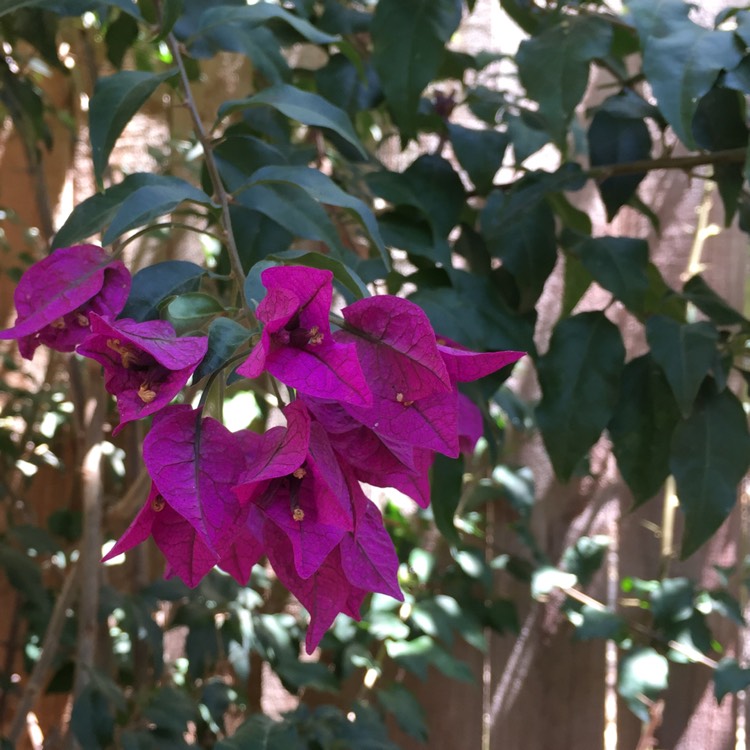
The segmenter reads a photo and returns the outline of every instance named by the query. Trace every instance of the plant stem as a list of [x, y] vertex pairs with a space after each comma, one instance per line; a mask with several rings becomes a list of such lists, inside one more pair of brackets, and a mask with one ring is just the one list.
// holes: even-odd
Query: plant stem
[[686, 156], [639, 160], [625, 163], [606, 165], [591, 168], [586, 172], [587, 176], [596, 179], [604, 179], [612, 176], [632, 174], [660, 169], [689, 169], [696, 166], [724, 163], [744, 163], [747, 153], [746, 148], [737, 148], [709, 153]]
[[231, 217], [229, 208], [230, 198], [224, 187], [213, 153], [212, 144], [200, 117], [192, 91], [179, 44], [173, 34], [169, 33], [167, 37], [167, 44], [178, 68], [187, 107], [192, 119], [196, 135], [203, 149], [206, 165], [214, 190], [222, 211], [222, 219], [226, 235], [226, 245], [231, 267], [239, 289], [239, 293], [243, 306], [247, 307], [244, 289], [244, 282], [245, 276], [233, 231]]
[[76, 563], [68, 573], [64, 584], [55, 604], [43, 641], [41, 654], [33, 669], [20, 700], [12, 723], [7, 736], [10, 746], [16, 747], [26, 723], [27, 714], [33, 709], [37, 698], [44, 687], [50, 675], [59, 646], [61, 634], [67, 618], [67, 612], [73, 602], [79, 588], [78, 583], [80, 564]]

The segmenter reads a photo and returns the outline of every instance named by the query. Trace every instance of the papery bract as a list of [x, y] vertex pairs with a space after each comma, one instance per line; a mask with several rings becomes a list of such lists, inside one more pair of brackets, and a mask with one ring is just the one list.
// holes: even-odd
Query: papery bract
[[341, 557], [339, 547], [334, 548], [315, 573], [306, 580], [300, 577], [293, 564], [289, 541], [280, 531], [271, 529], [269, 533], [269, 560], [280, 581], [290, 592], [294, 594], [310, 614], [310, 621], [306, 636], [306, 650], [308, 654], [312, 653], [339, 613], [343, 613], [360, 620], [359, 610], [368, 591], [352, 585], [343, 572]]
[[121, 422], [112, 434], [116, 434], [128, 422], [155, 413], [168, 404], [183, 387], [207, 352], [207, 337], [177, 337], [170, 323], [161, 320], [138, 322], [128, 319], [108, 321], [93, 313], [91, 319], [91, 334], [79, 348], [78, 352], [97, 361], [104, 367], [106, 390], [116, 397]]
[[384, 527], [380, 510], [359, 490], [359, 497], [356, 503], [356, 521], [354, 531], [345, 535], [340, 544], [341, 563], [346, 577], [353, 586], [370, 591], [382, 593], [403, 602], [403, 596], [397, 578], [399, 563], [393, 543]]
[[443, 337], [437, 337], [438, 348], [452, 382], [469, 382], [479, 379], [497, 371], [508, 365], [513, 364], [525, 355], [525, 353], [516, 351], [476, 352], [463, 348], [458, 344]]
[[189, 522], [167, 504], [153, 482], [148, 499], [128, 528], [102, 560], [106, 561], [133, 548], [151, 536], [167, 561], [168, 571], [165, 576], [177, 574], [188, 586], [195, 587], [214, 565], [216, 561], [216, 554], [202, 542]]
[[232, 490], [245, 468], [246, 463], [258, 451], [263, 440], [262, 436], [246, 431], [233, 433], [212, 417], [201, 418], [200, 412], [186, 405], [167, 406], [158, 416], [144, 441], [143, 448], [143, 459], [149, 474], [166, 502], [190, 524], [200, 539], [214, 553], [216, 561], [229, 546], [237, 530], [237, 523], [243, 520], [243, 510]]
[[373, 407], [365, 408], [345, 405], [346, 410], [358, 421], [365, 425], [386, 439], [439, 452], [454, 458], [459, 455], [457, 391], [453, 390], [445, 393], [440, 393], [410, 402], [403, 402], [374, 396]]
[[0, 332], [0, 339], [18, 339], [19, 351], [24, 358], [31, 359], [37, 347], [41, 344], [62, 352], [72, 352], [89, 334], [89, 315], [93, 313], [114, 317], [121, 312], [127, 300], [131, 282], [130, 274], [122, 262], [113, 259], [103, 248], [93, 245], [78, 245], [59, 249], [30, 267], [24, 274], [15, 289], [14, 296], [17, 318], [13, 327]]
[[256, 378], [266, 369], [283, 383], [304, 393], [364, 405], [370, 403], [370, 394], [353, 345], [335, 342], [330, 333], [329, 314], [333, 294], [332, 272], [310, 268], [278, 266], [264, 270], [261, 279], [268, 292], [257, 308], [256, 317], [265, 324], [260, 341], [237, 371], [248, 378]]
[[348, 326], [335, 335], [336, 340], [354, 343], [363, 369], [366, 373], [371, 390], [383, 398], [409, 402], [451, 389], [451, 383], [443, 360], [438, 351], [435, 334], [425, 313], [413, 302], [390, 295], [383, 295], [359, 300], [341, 311]]
[[458, 418], [459, 446], [460, 452], [469, 455], [473, 453], [479, 438], [483, 436], [484, 429], [482, 413], [473, 401], [463, 394], [459, 392], [458, 399]]

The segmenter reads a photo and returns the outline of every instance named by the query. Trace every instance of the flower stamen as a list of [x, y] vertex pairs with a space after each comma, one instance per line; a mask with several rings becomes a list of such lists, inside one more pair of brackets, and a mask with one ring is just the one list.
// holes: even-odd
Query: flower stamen
[[136, 361], [137, 355], [124, 345], [122, 345], [119, 339], [108, 339], [106, 343], [107, 347], [118, 353], [120, 355], [122, 366], [127, 369]]
[[159, 512], [164, 509], [166, 504], [164, 498], [158, 493], [153, 500], [151, 504], [152, 510], [155, 512]]
[[147, 382], [143, 382], [140, 386], [138, 390], [138, 396], [145, 404], [149, 404], [153, 402], [157, 396], [157, 392], [151, 388]]
[[292, 516], [294, 521], [299, 522], [303, 521], [305, 517], [304, 511], [299, 506], [295, 506], [292, 511]]

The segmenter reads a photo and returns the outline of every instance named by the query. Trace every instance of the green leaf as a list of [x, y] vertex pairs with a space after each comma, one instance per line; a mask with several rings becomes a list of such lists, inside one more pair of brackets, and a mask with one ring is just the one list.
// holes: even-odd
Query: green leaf
[[228, 318], [220, 317], [211, 322], [208, 332], [208, 347], [206, 355], [195, 371], [193, 377], [193, 382], [198, 382], [204, 377], [221, 368], [232, 356], [240, 345], [248, 341], [251, 333], [247, 328]]
[[181, 178], [171, 177], [160, 184], [146, 185], [138, 188], [128, 195], [116, 211], [108, 227], [105, 231], [102, 240], [105, 245], [110, 244], [127, 231], [146, 225], [154, 219], [169, 213], [186, 200], [206, 206], [211, 205], [211, 199], [201, 190]]
[[[696, 142], [700, 148], [712, 151], [728, 150], [738, 148], [746, 148], [748, 143], [748, 129], [745, 123], [745, 98], [739, 93], [715, 86], [700, 99], [692, 124], [692, 129]], [[730, 225], [736, 211], [743, 182], [743, 163], [720, 163], [713, 164], [713, 176], [717, 182], [725, 210], [725, 226]]]
[[735, 658], [724, 657], [718, 664], [714, 671], [714, 694], [718, 703], [721, 703], [724, 697], [729, 693], [733, 694], [747, 689], [750, 685], [750, 668], [741, 668]]
[[475, 678], [471, 670], [466, 663], [453, 657], [436, 643], [430, 636], [424, 635], [409, 641], [398, 641], [388, 640], [385, 645], [388, 656], [404, 666], [408, 670], [413, 672], [422, 679], [426, 679], [428, 666], [434, 666], [447, 677], [466, 682], [473, 682]]
[[371, 29], [374, 46], [373, 53], [373, 62], [379, 75], [389, 107], [405, 138], [411, 138], [416, 134], [418, 106], [422, 91], [436, 76], [444, 56], [444, 47], [458, 27], [461, 19], [461, 0], [411, 0], [407, 3], [402, 0], [380, 0], [376, 7]]
[[367, 154], [354, 130], [347, 114], [322, 97], [286, 84], [278, 84], [245, 99], [227, 101], [221, 104], [218, 111], [218, 118], [222, 119], [233, 113], [255, 107], [270, 106], [287, 117], [307, 125], [330, 129], [356, 148], [362, 157], [366, 158]]
[[508, 195], [498, 190], [491, 193], [481, 214], [481, 233], [492, 256], [501, 259], [504, 267], [513, 275], [520, 293], [519, 310], [523, 312], [533, 309], [557, 260], [557, 247], [553, 212], [546, 202], [534, 199], [534, 194], [527, 189], [521, 188]]
[[585, 605], [576, 613], [571, 613], [569, 616], [576, 626], [574, 634], [574, 639], [579, 641], [595, 639], [618, 639], [626, 630], [626, 620], [609, 609], [601, 609]]
[[622, 373], [620, 395], [608, 428], [620, 472], [628, 485], [638, 505], [653, 497], [659, 490], [669, 474], [669, 462], [672, 434], [680, 418], [678, 406], [664, 374], [650, 355], [646, 354], [629, 362]]
[[604, 562], [606, 552], [610, 545], [611, 541], [609, 537], [602, 535], [582, 536], [571, 546], [564, 551], [562, 558], [562, 567], [567, 571], [575, 575], [579, 583], [585, 586], [589, 584]]
[[460, 178], [449, 162], [441, 157], [433, 155], [423, 155], [417, 159], [402, 173], [383, 171], [373, 173], [367, 176], [366, 182], [372, 192], [395, 206], [412, 206], [418, 208], [433, 227], [436, 237], [447, 237], [458, 222], [466, 197]]
[[700, 100], [710, 89], [721, 71], [736, 68], [743, 54], [736, 43], [733, 32], [708, 29], [695, 24], [689, 17], [690, 5], [682, 0], [629, 0], [628, 5], [641, 42], [643, 53], [643, 71], [664, 116], [685, 145], [692, 149], [697, 148], [692, 132], [692, 122]]
[[[627, 163], [650, 158], [652, 143], [648, 128], [643, 120], [616, 117], [604, 109], [600, 109], [593, 117], [587, 134], [591, 167]], [[612, 221], [618, 210], [632, 198], [638, 186], [646, 175], [646, 171], [628, 175], [606, 176], [597, 186], [606, 209], [608, 221]]]
[[508, 134], [493, 129], [481, 130], [467, 128], [450, 122], [448, 128], [452, 145], [457, 159], [466, 171], [477, 190], [484, 193], [491, 190], [494, 177], [501, 166], [509, 140]]
[[646, 324], [646, 331], [653, 358], [663, 370], [677, 401], [683, 416], [687, 417], [690, 413], [702, 382], [714, 363], [718, 334], [715, 328], [708, 322], [681, 324], [663, 315], [657, 315], [649, 318]]
[[146, 173], [138, 173], [127, 176], [122, 182], [109, 188], [102, 193], [98, 193], [78, 204], [54, 238], [52, 244], [53, 249], [74, 245], [96, 234], [117, 217], [120, 223], [126, 223], [130, 209], [122, 212], [122, 205], [132, 195], [145, 191], [142, 195], [164, 196], [172, 193], [175, 198], [182, 195], [182, 199], [189, 199], [208, 204], [210, 200], [204, 193], [183, 180], [169, 176]]
[[516, 58], [520, 80], [530, 98], [539, 102], [539, 113], [545, 123], [545, 128], [559, 146], [564, 146], [569, 122], [575, 109], [585, 92], [588, 81], [590, 60], [607, 56], [612, 40], [612, 27], [599, 19], [591, 17], [571, 16], [563, 22], [552, 26], [536, 36], [521, 43]]
[[593, 281], [593, 278], [589, 272], [584, 266], [580, 259], [572, 254], [565, 255], [565, 264], [564, 287], [561, 314], [561, 318], [569, 317], [576, 306], [588, 289]]
[[685, 529], [681, 553], [683, 558], [689, 556], [714, 534], [733, 509], [737, 498], [737, 486], [747, 469], [750, 461], [750, 438], [744, 409], [732, 392], [726, 389], [720, 393], [714, 393], [698, 403], [690, 417], [677, 425], [673, 438], [670, 463], [681, 507], [685, 515]]
[[339, 236], [324, 208], [303, 188], [289, 182], [274, 182], [262, 184], [250, 184], [237, 194], [237, 202], [244, 206], [264, 215], [299, 237], [325, 242], [332, 250], [341, 253], [345, 252]]
[[395, 683], [384, 689], [378, 690], [376, 694], [378, 701], [384, 710], [393, 716], [399, 728], [410, 736], [415, 738], [421, 742], [425, 742], [428, 736], [424, 710], [411, 691], [399, 683]]
[[[344, 208], [354, 212], [363, 224], [373, 244], [379, 251], [384, 262], [390, 268], [390, 257], [386, 250], [375, 218], [369, 207], [362, 201], [345, 192], [323, 173], [309, 167], [297, 166], [271, 166], [264, 167], [254, 172], [250, 180], [237, 194], [238, 198], [256, 210], [262, 210], [244, 198], [244, 193], [259, 186], [274, 186], [279, 183], [297, 187], [319, 202]], [[334, 246], [339, 244], [337, 240]], [[285, 224], [283, 220], [279, 222]]]
[[160, 84], [177, 74], [176, 70], [172, 69], [158, 74], [141, 71], [121, 71], [112, 75], [98, 78], [90, 104], [89, 117], [89, 127], [95, 178], [99, 187], [103, 188], [103, 174], [106, 169], [111, 152], [117, 140], [127, 124], [149, 98]]
[[463, 458], [451, 459], [436, 453], [431, 472], [431, 506], [437, 527], [445, 539], [451, 544], [458, 544], [460, 540], [454, 522], [454, 517], [460, 499], [463, 482]]
[[600, 312], [587, 312], [564, 320], [557, 325], [552, 335], [549, 351], [539, 360], [538, 373], [543, 395], [536, 412], [537, 419], [548, 452], [557, 476], [563, 481], [569, 481], [578, 463], [596, 441], [611, 418], [617, 401], [620, 377], [624, 362], [625, 352], [619, 330]]
[[198, 287], [205, 270], [196, 264], [185, 261], [167, 261], [148, 266], [137, 272], [133, 277], [130, 293], [125, 308], [122, 312], [122, 317], [131, 318], [140, 322], [159, 318], [159, 308], [162, 302], [169, 297], [195, 291]]
[[644, 240], [625, 237], [600, 237], [585, 240], [575, 246], [574, 251], [580, 254], [581, 261], [596, 282], [605, 289], [609, 291], [631, 311], [637, 314], [643, 311], [649, 284], [647, 269], [649, 254], [648, 243]]
[[358, 112], [370, 109], [377, 105], [382, 96], [382, 92], [379, 80], [371, 64], [365, 65], [364, 74], [343, 54], [335, 54], [330, 59], [327, 65], [316, 72], [315, 78], [318, 92], [326, 99], [353, 117]]
[[167, 303], [161, 311], [161, 316], [173, 325], [178, 336], [198, 331], [203, 325], [215, 317], [225, 312], [223, 307], [215, 297], [202, 292], [189, 292], [176, 296]]
[[706, 283], [702, 276], [696, 275], [688, 280], [683, 287], [682, 296], [693, 304], [719, 326], [731, 326], [738, 325], [745, 329], [750, 328], [750, 321], [732, 307]]
[[665, 628], [675, 623], [683, 622], [693, 617], [695, 601], [695, 586], [690, 579], [682, 577], [678, 578], [665, 579], [659, 582], [650, 596], [655, 625], [660, 628]]
[[511, 115], [506, 116], [508, 134], [510, 135], [514, 153], [516, 166], [522, 165], [525, 160], [537, 152], [550, 141], [550, 136], [544, 129], [544, 123], [538, 113], [521, 109], [519, 116]]
[[[649, 708], [650, 702], [658, 698], [660, 693], [667, 688], [668, 683], [669, 667], [667, 659], [652, 648], [638, 648], [624, 655], [620, 661], [618, 691], [633, 712], [644, 722], [649, 721]], [[649, 700], [648, 705], [643, 699]]]
[[259, 2], [252, 5], [240, 5], [236, 6], [222, 5], [207, 8], [202, 14], [193, 35], [185, 41], [186, 46], [192, 46], [197, 39], [205, 36], [214, 37], [224, 28], [253, 28], [271, 21], [278, 20], [285, 23], [292, 28], [301, 36], [313, 44], [326, 44], [335, 43], [341, 39], [337, 36], [328, 34], [316, 28], [307, 21], [270, 2]]
[[143, 20], [137, 5], [131, 0], [66, 0], [28, 0], [1, 0], [0, 5], [0, 16], [28, 7], [35, 7], [68, 16], [79, 16], [88, 11], [94, 10], [101, 5], [116, 7], [135, 18]]
[[99, 750], [104, 747], [109, 747], [113, 739], [115, 724], [115, 718], [110, 696], [102, 689], [97, 680], [92, 680], [82, 690], [76, 699], [73, 705], [70, 721], [70, 729], [83, 750]]

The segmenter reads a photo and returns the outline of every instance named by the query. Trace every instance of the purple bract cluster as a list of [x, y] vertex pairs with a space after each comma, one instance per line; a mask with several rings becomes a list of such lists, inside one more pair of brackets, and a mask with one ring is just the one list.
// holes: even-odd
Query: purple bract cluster
[[364, 596], [374, 591], [402, 599], [397, 577], [398, 559], [377, 507], [365, 494], [360, 483], [399, 489], [424, 507], [429, 503], [429, 472], [434, 451], [453, 457], [473, 449], [483, 429], [479, 408], [457, 390], [457, 383], [476, 380], [518, 360], [523, 352], [475, 353], [436, 336], [424, 312], [409, 300], [387, 295], [364, 298], [344, 308], [336, 332], [330, 330], [333, 273], [308, 267], [279, 266], [266, 269], [261, 277], [267, 293], [255, 312], [263, 328], [259, 340], [236, 372], [250, 379], [267, 372], [287, 387], [294, 400], [281, 409], [286, 423], [260, 434], [247, 430], [232, 433], [220, 422], [185, 404], [170, 404], [207, 353], [207, 337], [177, 337], [169, 322], [117, 319], [127, 299], [131, 279], [125, 267], [94, 245], [61, 249], [28, 270], [14, 295], [19, 319], [0, 338], [17, 338], [22, 356], [31, 357], [38, 344], [91, 357], [103, 366], [107, 391], [116, 397], [121, 419], [116, 431], [129, 421], [153, 414], [153, 423], [143, 445], [143, 458], [152, 482], [149, 499], [106, 558], [120, 554], [152, 536], [167, 560], [166, 576], [177, 575], [193, 587], [216, 565], [245, 585], [253, 566], [266, 556], [279, 579], [312, 615], [305, 646], [312, 651], [340, 611], [357, 619]]

